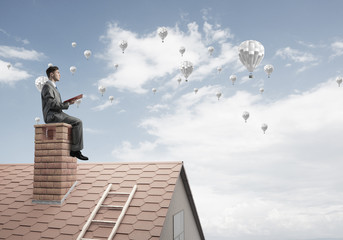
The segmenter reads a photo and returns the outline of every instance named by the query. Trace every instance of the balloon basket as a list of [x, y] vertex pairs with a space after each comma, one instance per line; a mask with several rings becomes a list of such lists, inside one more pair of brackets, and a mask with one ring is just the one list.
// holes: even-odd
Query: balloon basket
[[253, 78], [253, 74], [251, 72], [249, 75], [249, 78]]

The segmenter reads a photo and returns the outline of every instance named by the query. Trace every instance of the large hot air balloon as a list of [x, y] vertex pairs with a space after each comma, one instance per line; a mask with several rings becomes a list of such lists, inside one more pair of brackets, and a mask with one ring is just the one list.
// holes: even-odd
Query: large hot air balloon
[[339, 87], [340, 87], [340, 83], [341, 84], [343, 80], [342, 77], [338, 76], [336, 79], [336, 83], [337, 82]]
[[184, 48], [186, 47], [181, 46], [179, 50], [179, 51], [181, 55], [182, 57], [186, 49]]
[[164, 41], [164, 40], [168, 34], [167, 28], [163, 27], [159, 27], [157, 31], [158, 33], [158, 34], [162, 40], [163, 43]]
[[41, 92], [42, 89], [44, 84], [48, 81], [48, 78], [45, 76], [41, 76], [37, 78], [36, 77], [35, 84], [35, 85], [38, 91]]
[[264, 123], [261, 125], [261, 128], [263, 131], [265, 135], [265, 131], [268, 129], [268, 125]]
[[84, 53], [84, 55], [86, 58], [88, 60], [92, 53], [90, 50], [85, 50]]
[[246, 122], [247, 122], [247, 118], [248, 119], [250, 115], [249, 112], [245, 111], [246, 112], [243, 112], [242, 116], [245, 121]]
[[193, 64], [189, 61], [185, 61], [181, 63], [180, 70], [183, 75], [184, 75], [186, 83], [188, 80], [188, 76], [192, 73], [193, 69]]
[[72, 44], [71, 44], [74, 49], [77, 45], [77, 43], [76, 42], [72, 42]]
[[268, 64], [264, 66], [264, 70], [267, 74], [269, 79], [270, 77], [270, 76], [274, 69], [273, 65]]
[[264, 49], [263, 45], [259, 42], [254, 40], [248, 40], [241, 43], [238, 48], [239, 56], [240, 60], [250, 73], [248, 78], [253, 78], [252, 72], [253, 72], [255, 68], [259, 65], [262, 60], [264, 56]]
[[208, 47], [208, 51], [210, 56], [211, 56], [214, 50], [214, 48], [215, 47], [212, 46]]
[[76, 67], [75, 66], [71, 66], [70, 68], [70, 72], [71, 72], [73, 76], [76, 71]]
[[121, 48], [122, 52], [123, 54], [128, 45], [128, 42], [124, 40], [122, 40], [119, 44], [120, 49]]
[[107, 89], [103, 86], [99, 86], [98, 89], [99, 91], [102, 95], [103, 97], [103, 95], [106, 90]]
[[232, 82], [232, 84], [233, 86], [237, 78], [236, 75], [232, 75], [229, 77]]

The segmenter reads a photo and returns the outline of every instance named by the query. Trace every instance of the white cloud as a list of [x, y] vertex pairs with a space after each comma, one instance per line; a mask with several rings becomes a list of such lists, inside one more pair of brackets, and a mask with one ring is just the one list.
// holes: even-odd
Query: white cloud
[[330, 58], [338, 57], [339, 56], [343, 55], [343, 42], [341, 41], [337, 41], [331, 44], [331, 48], [334, 53], [335, 54], [332, 54]]
[[102, 111], [110, 107], [118, 104], [119, 102], [119, 100], [118, 99], [114, 99], [112, 102], [109, 100], [108, 100], [101, 104], [97, 106], [92, 108], [93, 111]]
[[[175, 106], [168, 113], [146, 118], [140, 125], [155, 139], [150, 142], [146, 141], [139, 143], [137, 148], [127, 141], [113, 151], [115, 157], [125, 161], [135, 161], [142, 159], [173, 161], [184, 161], [194, 197], [205, 233], [212, 236], [228, 236], [227, 239], [277, 239], [331, 237], [343, 235], [342, 225], [343, 221], [342, 187], [341, 170], [343, 166], [341, 159], [341, 143], [337, 137], [343, 132], [343, 114], [339, 100], [342, 96], [342, 89], [337, 87], [334, 78], [306, 92], [299, 93], [274, 102], [266, 101], [262, 95], [254, 95], [241, 91], [230, 97], [224, 97], [217, 101], [215, 94], [219, 86], [210, 86], [199, 88], [198, 94], [190, 93], [178, 97], [170, 106]], [[241, 116], [245, 110], [250, 111], [250, 117], [246, 124]], [[264, 121], [270, 126], [264, 135], [261, 129], [261, 125]], [[215, 198], [217, 204], [211, 204]]]
[[32, 60], [38, 61], [45, 57], [46, 56], [42, 53], [38, 52], [34, 50], [28, 50], [24, 48], [20, 47], [14, 47], [2, 45], [0, 45], [0, 57], [12, 59]]
[[284, 59], [289, 59], [295, 62], [300, 63], [316, 62], [319, 60], [313, 54], [290, 48], [291, 47], [287, 47], [282, 49], [277, 50], [276, 55], [281, 57]]
[[10, 68], [9, 68], [6, 66], [10, 63], [9, 62], [5, 62], [1, 60], [0, 61], [0, 83], [13, 84], [18, 81], [24, 80], [30, 77], [31, 77], [31, 75], [25, 71], [21, 70], [15, 66], [17, 66], [17, 64], [16, 63], [13, 67], [12, 63]]
[[[179, 66], [182, 61], [187, 60], [192, 62], [194, 66], [194, 73], [189, 77], [193, 80], [200, 81], [210, 74], [219, 66], [224, 66], [228, 64], [237, 61], [237, 52], [235, 47], [231, 43], [224, 41], [231, 36], [228, 29], [221, 30], [219, 26], [214, 27], [206, 22], [204, 26], [204, 35], [199, 30], [199, 26], [194, 22], [187, 25], [189, 31], [183, 32], [176, 26], [172, 28], [168, 27], [168, 35], [163, 44], [155, 31], [147, 34], [143, 36], [139, 36], [132, 32], [122, 29], [116, 24], [110, 24], [107, 31], [106, 35], [101, 37], [101, 40], [108, 44], [108, 48], [106, 52], [98, 57], [105, 59], [108, 63], [109, 68], [113, 70], [113, 64], [118, 63], [120, 67], [98, 82], [107, 87], [115, 87], [122, 91], [127, 90], [137, 93], [145, 93], [148, 91], [146, 87], [149, 83], [155, 82], [163, 85], [166, 79], [170, 79], [180, 75]], [[218, 45], [215, 56], [210, 57], [207, 52], [206, 39], [211, 35], [212, 41], [216, 41]], [[128, 47], [123, 55], [118, 45], [122, 39], [128, 41]], [[183, 45], [187, 50], [182, 58], [178, 50]]]

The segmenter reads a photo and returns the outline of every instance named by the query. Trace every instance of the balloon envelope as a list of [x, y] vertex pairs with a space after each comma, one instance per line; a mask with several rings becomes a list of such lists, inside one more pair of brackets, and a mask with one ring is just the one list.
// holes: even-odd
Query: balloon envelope
[[119, 47], [121, 48], [122, 52], [123, 54], [128, 45], [127, 41], [123, 40], [119, 43]]
[[75, 66], [72, 66], [70, 67], [70, 71], [73, 75], [76, 71], [76, 67]]
[[263, 130], [264, 134], [265, 132], [268, 128], [268, 125], [264, 123], [263, 123], [261, 127], [261, 129]]
[[84, 56], [86, 57], [87, 61], [91, 55], [91, 51], [89, 50], [85, 50], [84, 52]]
[[248, 119], [250, 115], [249, 112], [245, 111], [246, 112], [243, 112], [242, 116], [245, 121], [246, 122], [247, 122], [247, 118]]
[[221, 92], [217, 92], [216, 95], [219, 101], [220, 96], [221, 98], [222, 93]]
[[214, 47], [213, 46], [209, 46], [211, 47], [208, 47], [208, 51], [211, 56], [214, 50]]
[[113, 103], [111, 102], [115, 99], [114, 98], [113, 96], [109, 96], [109, 99], [111, 103]]
[[181, 46], [183, 47], [180, 47], [179, 51], [181, 55], [182, 57], [186, 49], [184, 48], [186, 47]]
[[236, 75], [232, 75], [229, 77], [232, 82], [232, 84], [233, 86], [237, 78]]
[[35, 85], [38, 91], [41, 92], [42, 89], [44, 84], [48, 81], [48, 78], [44, 76], [39, 76], [41, 77], [36, 78], [35, 83]]
[[194, 88], [194, 93], [196, 94], [198, 92], [198, 88]]
[[337, 82], [339, 87], [340, 87], [340, 83], [341, 84], [343, 80], [342, 77], [340, 77], [340, 76], [336, 78], [336, 82]]
[[107, 89], [103, 86], [99, 86], [98, 89], [99, 91], [102, 95], [103, 97], [103, 94], [106, 90]]
[[248, 40], [241, 43], [238, 48], [239, 56], [239, 58], [242, 63], [247, 69], [250, 73], [249, 77], [252, 78], [252, 73], [257, 66], [259, 65], [262, 60], [264, 56], [264, 49], [263, 45], [259, 42], [255, 40]]
[[269, 78], [274, 69], [273, 65], [268, 64], [264, 66], [264, 71], [267, 73], [268, 77]]
[[74, 48], [78, 45], [77, 44], [76, 42], [72, 42], [71, 46], [72, 44], [72, 48], [73, 46]]
[[159, 28], [158, 29], [158, 34], [162, 40], [163, 43], [164, 41], [164, 40], [168, 34], [168, 32], [166, 28], [165, 27], [161, 27]]
[[193, 69], [193, 64], [189, 61], [185, 61], [181, 63], [180, 70], [182, 74], [183, 74], [186, 79], [187, 82], [188, 80], [188, 78], [191, 73], [192, 73]]

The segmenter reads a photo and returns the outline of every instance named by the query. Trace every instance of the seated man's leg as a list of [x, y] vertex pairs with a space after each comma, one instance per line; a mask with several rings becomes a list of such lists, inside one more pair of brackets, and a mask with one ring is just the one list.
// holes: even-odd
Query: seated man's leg
[[67, 114], [65, 114], [65, 116], [62, 122], [72, 125], [72, 134], [71, 138], [72, 142], [71, 147], [71, 151], [79, 151], [83, 149], [83, 128], [82, 121], [76, 117], [70, 116]]

